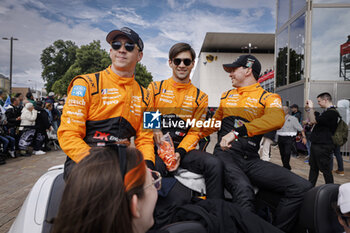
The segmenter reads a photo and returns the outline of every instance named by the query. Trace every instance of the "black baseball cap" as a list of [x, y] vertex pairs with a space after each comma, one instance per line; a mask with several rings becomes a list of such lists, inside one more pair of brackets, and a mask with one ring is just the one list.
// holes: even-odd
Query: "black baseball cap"
[[291, 108], [297, 108], [298, 109], [299, 108], [297, 104], [294, 104], [289, 107]]
[[111, 31], [111, 32], [108, 33], [107, 37], [106, 35], [106, 40], [110, 45], [118, 36], [122, 35], [126, 36], [128, 38], [138, 46], [141, 51], [143, 50], [144, 46], [142, 39], [139, 36], [136, 32], [131, 29], [127, 27], [123, 27], [123, 28]]
[[231, 72], [231, 68], [244, 67], [248, 68], [252, 68], [253, 74], [256, 79], [259, 77], [261, 70], [261, 65], [259, 61], [255, 56], [251, 55], [240, 55], [233, 63], [229, 64], [223, 64], [223, 67], [225, 71], [229, 73]]

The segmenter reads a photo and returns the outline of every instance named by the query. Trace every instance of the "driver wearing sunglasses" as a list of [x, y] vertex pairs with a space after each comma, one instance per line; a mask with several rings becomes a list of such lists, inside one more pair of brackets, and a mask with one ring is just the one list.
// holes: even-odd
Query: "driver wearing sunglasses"
[[343, 226], [346, 233], [350, 233], [350, 183], [347, 183], [340, 185], [339, 189], [337, 206], [336, 211], [338, 216], [338, 220], [341, 225]]
[[196, 146], [200, 138], [201, 128], [182, 126], [188, 120], [193, 121], [205, 121], [208, 104], [208, 98], [207, 94], [201, 91], [192, 84], [190, 78], [190, 74], [194, 66], [195, 52], [189, 44], [185, 43], [178, 43], [173, 45], [169, 52], [169, 65], [172, 70], [172, 77], [162, 81], [156, 81], [151, 83], [148, 88], [152, 100], [153, 100], [155, 110], [159, 110], [165, 122], [170, 121], [174, 122], [171, 127], [162, 126], [162, 130], [154, 131], [154, 139], [157, 144], [161, 144], [162, 136], [169, 133], [174, 143], [177, 161], [176, 165], [168, 170], [164, 163], [160, 158], [156, 152], [151, 159], [145, 158], [147, 166], [160, 172], [163, 177], [168, 176], [172, 176], [179, 167], [183, 168], [195, 173], [202, 174], [205, 178], [207, 198], [223, 198], [223, 164], [217, 158], [206, 152], [197, 150]]
[[148, 91], [136, 82], [134, 73], [137, 63], [142, 60], [144, 44], [138, 34], [130, 28], [124, 27], [120, 29], [111, 31], [106, 38], [107, 43], [111, 45], [110, 52], [110, 56], [112, 64], [104, 70], [94, 73], [75, 77], [68, 88], [68, 95], [66, 104], [63, 110], [61, 124], [58, 130], [58, 136], [59, 142], [63, 150], [68, 155], [65, 165], [64, 177], [67, 178], [73, 166], [78, 163], [87, 156], [91, 147], [102, 146], [112, 143], [130, 144], [130, 138], [135, 136], [135, 142], [136, 148], [140, 150], [145, 158], [151, 159], [154, 155], [153, 135], [152, 131], [143, 130], [142, 124], [143, 120], [143, 112], [148, 111], [153, 108], [153, 103], [149, 97]]

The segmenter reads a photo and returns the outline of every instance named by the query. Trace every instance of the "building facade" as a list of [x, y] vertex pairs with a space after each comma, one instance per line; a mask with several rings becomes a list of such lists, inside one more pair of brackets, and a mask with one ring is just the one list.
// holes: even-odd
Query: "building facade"
[[10, 82], [9, 78], [4, 76], [5, 75], [0, 74], [0, 90], [4, 93], [6, 94], [9, 93], [10, 87]]
[[350, 42], [348, 37], [350, 34], [350, 0], [277, 0], [277, 12], [275, 54], [275, 91], [282, 96], [283, 104], [287, 105], [295, 103], [300, 106], [304, 105], [306, 99], [310, 99], [317, 103], [315, 98], [322, 92], [329, 92], [333, 97], [335, 103], [341, 99], [349, 99], [350, 97], [350, 57]]
[[[243, 54], [251, 54], [258, 58], [262, 66], [262, 73], [273, 70], [274, 62], [274, 44], [275, 38], [274, 34], [258, 33], [216, 33], [211, 32], [207, 33], [202, 46], [192, 78], [192, 83], [203, 91], [209, 95], [209, 107], [217, 107], [219, 106], [222, 93], [233, 88], [231, 80], [228, 73], [225, 72], [222, 65], [224, 64], [231, 63], [238, 57]], [[274, 86], [269, 84], [272, 88]]]

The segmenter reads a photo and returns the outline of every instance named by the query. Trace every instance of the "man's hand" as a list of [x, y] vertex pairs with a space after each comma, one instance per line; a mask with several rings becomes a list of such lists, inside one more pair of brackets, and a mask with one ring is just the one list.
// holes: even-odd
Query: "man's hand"
[[169, 169], [169, 172], [172, 172], [177, 170], [180, 164], [180, 162], [181, 158], [179, 153], [177, 151], [175, 154], [175, 157], [177, 161], [175, 167], [173, 169]]
[[230, 148], [231, 146], [231, 142], [235, 140], [238, 137], [234, 134], [235, 133], [231, 131], [231, 132], [227, 134], [223, 137], [222, 138], [220, 144], [220, 148], [221, 146], [222, 150], [226, 150]]
[[155, 143], [157, 144], [161, 144], [161, 139], [163, 136], [163, 135], [162, 131], [158, 129], [154, 129], [153, 131], [153, 135]]
[[302, 138], [302, 142], [305, 146], [307, 142], [307, 139], [304, 137]]
[[21, 117], [20, 116], [16, 118], [16, 121], [20, 121], [21, 119]]

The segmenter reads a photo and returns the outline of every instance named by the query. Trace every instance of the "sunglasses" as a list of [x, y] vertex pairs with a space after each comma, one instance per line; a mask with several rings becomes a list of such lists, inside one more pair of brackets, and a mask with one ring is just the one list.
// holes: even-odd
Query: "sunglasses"
[[133, 51], [136, 45], [137, 44], [131, 43], [127, 43], [129, 42], [124, 43], [124, 44], [119, 41], [115, 41], [111, 43], [111, 47], [115, 50], [119, 50], [122, 46], [123, 44], [125, 48], [128, 52], [129, 52]]
[[152, 177], [152, 183], [148, 185], [145, 187], [143, 188], [145, 189], [152, 186], [153, 184], [154, 186], [157, 190], [159, 190], [161, 189], [161, 182], [162, 178], [159, 172], [152, 170], [150, 170]]
[[177, 66], [181, 64], [181, 62], [183, 62], [185, 66], [189, 66], [192, 62], [192, 60], [187, 58], [184, 59], [176, 58], [174, 60], [173, 58], [173, 63]]

